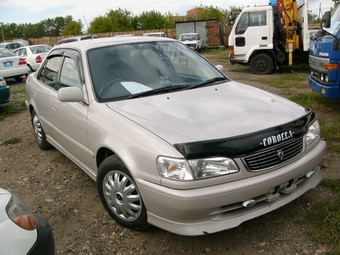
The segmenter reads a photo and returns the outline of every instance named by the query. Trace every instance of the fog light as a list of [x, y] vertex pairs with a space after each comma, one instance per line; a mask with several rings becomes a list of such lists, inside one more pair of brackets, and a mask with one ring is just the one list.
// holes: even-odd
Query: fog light
[[306, 173], [306, 175], [304, 175], [308, 178], [311, 178], [315, 176], [315, 172], [313, 171], [309, 171], [311, 172]]
[[242, 204], [243, 207], [248, 208], [253, 207], [256, 203], [257, 202], [253, 199], [249, 199], [251, 200], [244, 201]]

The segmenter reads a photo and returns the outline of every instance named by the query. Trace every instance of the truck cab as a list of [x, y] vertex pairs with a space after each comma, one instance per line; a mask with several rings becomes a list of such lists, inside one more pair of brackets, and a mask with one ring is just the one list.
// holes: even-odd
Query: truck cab
[[311, 73], [309, 77], [309, 85], [313, 91], [327, 98], [340, 98], [340, 69], [339, 71], [340, 58], [340, 8], [336, 7], [332, 14], [330, 11], [325, 13], [324, 18], [325, 24], [325, 28], [321, 28], [311, 39], [309, 54], [309, 64], [311, 69]]

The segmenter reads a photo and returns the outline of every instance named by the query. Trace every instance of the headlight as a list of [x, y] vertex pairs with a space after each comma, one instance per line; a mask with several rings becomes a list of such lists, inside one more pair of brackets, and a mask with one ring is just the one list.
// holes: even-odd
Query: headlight
[[307, 146], [311, 144], [313, 141], [317, 140], [320, 136], [320, 128], [318, 120], [316, 120], [309, 128], [309, 129], [306, 135], [305, 134], [306, 140], [306, 144]]
[[6, 208], [9, 218], [20, 227], [27, 230], [33, 230], [37, 228], [38, 226], [38, 222], [37, 220], [28, 208], [19, 198], [14, 195], [13, 194]]
[[160, 175], [166, 178], [176, 180], [188, 180], [201, 179], [213, 177], [235, 173], [239, 171], [239, 170], [236, 164], [232, 159], [221, 157], [189, 160], [170, 158], [159, 156], [157, 159], [157, 165]]
[[5, 79], [1, 77], [0, 78], [0, 87], [5, 86], [7, 85]]

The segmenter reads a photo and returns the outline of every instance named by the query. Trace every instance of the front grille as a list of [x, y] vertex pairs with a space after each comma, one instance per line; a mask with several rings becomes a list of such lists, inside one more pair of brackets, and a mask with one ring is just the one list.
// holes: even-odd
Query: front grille
[[[303, 149], [303, 137], [295, 139], [266, 150], [261, 151], [257, 153], [249, 155], [243, 158], [243, 161], [247, 168], [252, 171], [259, 171], [264, 170], [268, 168], [273, 167], [289, 160], [301, 153]], [[283, 155], [282, 159], [280, 159], [279, 154]]]

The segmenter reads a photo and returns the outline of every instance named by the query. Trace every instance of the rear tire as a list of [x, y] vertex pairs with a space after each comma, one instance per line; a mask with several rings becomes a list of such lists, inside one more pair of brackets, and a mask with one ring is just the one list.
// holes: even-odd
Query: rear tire
[[97, 177], [97, 189], [102, 203], [109, 214], [116, 222], [125, 227], [135, 230], [141, 231], [146, 229], [150, 226], [147, 220], [147, 212], [140, 193], [137, 186], [128, 170], [120, 159], [116, 155], [112, 155], [104, 160], [99, 167]]
[[39, 119], [37, 114], [36, 113], [34, 109], [32, 112], [32, 120], [31, 118], [33, 129], [37, 143], [40, 149], [45, 150], [49, 150], [53, 148], [53, 147], [46, 139], [46, 135], [44, 130]]
[[250, 69], [252, 73], [257, 74], [263, 75], [267, 75], [272, 73], [274, 67], [272, 58], [266, 54], [262, 53], [260, 53], [251, 58], [250, 63]]
[[24, 79], [20, 76], [16, 76], [15, 78], [16, 82], [22, 82], [23, 80]]

